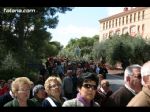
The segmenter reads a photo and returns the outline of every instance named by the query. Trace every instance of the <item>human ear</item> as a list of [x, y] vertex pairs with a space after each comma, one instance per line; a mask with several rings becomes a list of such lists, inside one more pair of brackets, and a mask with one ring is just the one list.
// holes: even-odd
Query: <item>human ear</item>
[[131, 81], [130, 80], [130, 76], [127, 76], [126, 79], [127, 82]]

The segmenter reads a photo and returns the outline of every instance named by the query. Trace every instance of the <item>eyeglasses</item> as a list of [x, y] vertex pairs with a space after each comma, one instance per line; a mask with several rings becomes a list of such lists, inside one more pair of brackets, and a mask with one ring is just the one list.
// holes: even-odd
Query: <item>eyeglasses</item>
[[98, 89], [97, 88], [97, 86], [96, 85], [88, 84], [83, 84], [82, 86], [85, 88], [90, 89], [88, 88], [92, 88], [94, 90]]
[[51, 85], [48, 87], [53, 88], [58, 88], [62, 86], [59, 84], [53, 84], [55, 85]]
[[30, 92], [30, 89], [25, 89], [27, 90], [19, 90], [17, 91], [21, 93], [26, 92]]

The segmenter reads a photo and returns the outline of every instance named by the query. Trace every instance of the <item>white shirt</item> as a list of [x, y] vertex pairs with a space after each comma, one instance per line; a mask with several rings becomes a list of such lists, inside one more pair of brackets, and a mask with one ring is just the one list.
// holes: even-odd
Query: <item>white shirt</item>
[[135, 91], [126, 84], [125, 83], [125, 87], [135, 95], [136, 95]]

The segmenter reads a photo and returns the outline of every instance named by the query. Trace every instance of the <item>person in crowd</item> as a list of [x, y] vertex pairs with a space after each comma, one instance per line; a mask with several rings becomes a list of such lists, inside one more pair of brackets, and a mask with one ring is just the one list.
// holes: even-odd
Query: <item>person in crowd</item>
[[5, 103], [6, 104], [8, 102], [13, 100], [14, 98], [14, 96], [12, 92], [12, 86], [11, 88], [12, 82], [10, 82], [10, 84], [9, 89], [10, 89], [8, 93], [7, 91], [4, 95], [0, 96], [0, 107], [3, 107]]
[[104, 78], [105, 77], [101, 74], [98, 74], [97, 76], [99, 80], [99, 86], [101, 86], [101, 82]]
[[77, 68], [76, 72], [76, 76], [79, 77], [83, 72], [84, 71], [80, 68]]
[[101, 80], [101, 81], [98, 87], [94, 100], [99, 103], [101, 107], [104, 105], [108, 98], [113, 92], [110, 87], [109, 81], [105, 79]]
[[34, 82], [32, 80], [31, 82], [31, 86], [29, 99], [33, 98], [33, 92], [32, 94], [33, 91], [32, 90], [34, 86]]
[[100, 68], [100, 72], [98, 72], [104, 76], [104, 79], [108, 78], [107, 77], [108, 70], [107, 69], [105, 65], [106, 64], [102, 64], [102, 66]]
[[35, 84], [39, 84], [44, 85], [44, 81], [42, 75], [38, 75], [37, 79], [35, 83]]
[[40, 84], [37, 85], [36, 84], [32, 90], [33, 96], [33, 98], [31, 100], [35, 102], [37, 106], [42, 106], [42, 103], [45, 98], [46, 98], [46, 94], [44, 86]]
[[31, 80], [29, 78], [25, 77], [18, 77], [20, 78], [16, 78], [12, 83], [12, 93], [13, 93], [15, 98], [11, 101], [10, 101], [3, 106], [6, 107], [31, 107], [29, 106], [33, 107], [37, 105], [33, 102], [34, 101], [29, 100], [31, 85]]
[[76, 73], [73, 73], [72, 77], [73, 87], [73, 96], [71, 97], [75, 98], [78, 92], [77, 89], [77, 81], [78, 79]]
[[47, 79], [48, 75], [49, 74], [45, 64], [43, 63], [42, 62], [40, 69], [40, 76], [41, 74], [43, 78], [43, 82], [44, 81]]
[[62, 83], [63, 95], [65, 97], [68, 99], [72, 99], [73, 97], [73, 85], [72, 74], [73, 74], [72, 70], [67, 70], [66, 76], [64, 78]]
[[1, 96], [5, 93], [4, 90], [4, 86], [6, 82], [5, 80], [0, 80], [0, 96]]
[[2, 91], [0, 93], [1, 93], [0, 97], [1, 96], [8, 92], [9, 90], [9, 86], [11, 86], [7, 83], [9, 82], [4, 82], [4, 83], [0, 91]]
[[44, 86], [45, 88], [46, 94], [47, 92], [47, 97], [42, 103], [42, 107], [61, 107], [63, 103], [66, 99], [63, 97], [62, 97], [61, 93], [62, 95], [62, 87], [61, 89], [62, 84], [61, 79], [58, 77], [54, 76], [50, 76], [45, 82]]
[[98, 78], [96, 74], [95, 73], [85, 72], [87, 73], [83, 73], [78, 79], [77, 83], [77, 87], [79, 92], [78, 91], [77, 97], [70, 100], [65, 101], [62, 106], [65, 107], [97, 107], [101, 106], [96, 102], [95, 103], [94, 99], [96, 92], [98, 84]]
[[7, 83], [9, 90], [11, 89], [11, 85], [13, 81], [13, 79], [8, 79]]
[[142, 88], [141, 79], [141, 66], [136, 64], [132, 65], [131, 65], [126, 68], [124, 74], [124, 86], [121, 87], [112, 94], [109, 98], [105, 104], [105, 106], [120, 106], [125, 107], [128, 103], [136, 94], [140, 92]]
[[97, 63], [96, 66], [96, 71], [95, 71], [98, 75], [100, 73], [101, 69], [100, 63]]
[[127, 107], [150, 107], [150, 61], [148, 61], [142, 66], [141, 71], [141, 80], [143, 87], [142, 86], [142, 91], [141, 91], [134, 97], [132, 99], [127, 105]]
[[62, 80], [64, 76], [64, 70], [61, 64], [61, 61], [58, 61], [57, 64], [56, 68], [56, 72], [59, 76]]

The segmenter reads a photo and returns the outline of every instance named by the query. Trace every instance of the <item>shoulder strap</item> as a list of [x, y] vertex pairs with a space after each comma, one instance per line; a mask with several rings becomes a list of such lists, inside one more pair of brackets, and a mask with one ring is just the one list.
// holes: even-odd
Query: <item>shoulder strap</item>
[[46, 98], [52, 106], [53, 107], [57, 107], [53, 100], [49, 97]]

